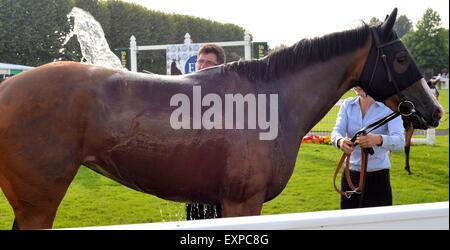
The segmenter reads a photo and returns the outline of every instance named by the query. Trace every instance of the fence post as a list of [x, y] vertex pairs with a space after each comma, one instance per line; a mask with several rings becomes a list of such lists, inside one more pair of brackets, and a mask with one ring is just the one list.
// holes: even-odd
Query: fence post
[[184, 40], [184, 44], [187, 45], [191, 44], [192, 42], [192, 41], [191, 37], [189, 33], [186, 33], [184, 37], [185, 38]]
[[245, 31], [244, 38], [245, 43], [244, 48], [245, 46], [245, 60], [251, 60], [251, 40], [250, 33], [247, 31]]
[[435, 143], [435, 133], [436, 135], [435, 129], [428, 129], [426, 135], [426, 144], [429, 145], [434, 145]]
[[130, 55], [131, 71], [133, 72], [137, 72], [137, 46], [136, 39], [134, 35], [133, 34], [130, 38]]

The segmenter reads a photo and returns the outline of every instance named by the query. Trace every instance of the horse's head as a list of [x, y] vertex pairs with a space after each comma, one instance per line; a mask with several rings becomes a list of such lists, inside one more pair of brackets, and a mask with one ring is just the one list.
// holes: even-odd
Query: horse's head
[[393, 30], [393, 26], [395, 22], [397, 14], [397, 9], [394, 9], [382, 24], [371, 28], [372, 44], [363, 69], [361, 74], [359, 83], [366, 93], [378, 101], [382, 101], [390, 108], [394, 111], [398, 111], [404, 116], [413, 121], [417, 128], [423, 129], [437, 126], [443, 114], [442, 108], [428, 86], [416, 64], [409, 52]]

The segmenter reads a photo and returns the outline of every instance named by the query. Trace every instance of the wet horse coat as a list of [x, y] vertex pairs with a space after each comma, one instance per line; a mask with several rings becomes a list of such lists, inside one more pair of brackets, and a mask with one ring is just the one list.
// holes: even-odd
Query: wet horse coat
[[[4, 82], [0, 88], [0, 185], [14, 211], [18, 228], [51, 228], [58, 207], [68, 187], [82, 164], [133, 189], [171, 200], [221, 204], [223, 217], [260, 214], [263, 203], [277, 196], [285, 187], [293, 171], [302, 137], [328, 112], [344, 93], [357, 84], [372, 44], [369, 28], [365, 26], [354, 30], [333, 34], [312, 40], [304, 40], [289, 48], [281, 50], [261, 60], [237, 62], [182, 76], [160, 76], [114, 70], [98, 66], [69, 62], [52, 63], [21, 74]], [[203, 93], [214, 93], [222, 97], [226, 94], [278, 94], [278, 134], [274, 140], [259, 140], [259, 130], [245, 129], [174, 129], [169, 125], [170, 116], [175, 108], [169, 105], [171, 97], [181, 93], [192, 97], [193, 86], [201, 86]], [[419, 80], [401, 93], [414, 99], [418, 92], [426, 99], [417, 101], [417, 109], [424, 121], [433, 124], [439, 119], [438, 104], [426, 94]], [[382, 32], [390, 35], [395, 15], [386, 26], [380, 28]], [[399, 100], [394, 96], [385, 101], [394, 111]]]

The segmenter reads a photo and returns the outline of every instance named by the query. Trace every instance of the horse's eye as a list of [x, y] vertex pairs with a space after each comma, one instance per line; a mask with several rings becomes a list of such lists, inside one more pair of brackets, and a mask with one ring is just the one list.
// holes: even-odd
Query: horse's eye
[[403, 56], [396, 58], [396, 59], [399, 64], [403, 64], [402, 65], [407, 63], [408, 61], [408, 60], [407, 56]]
[[407, 51], [401, 51], [396, 54], [395, 57], [393, 64], [395, 72], [399, 74], [401, 74], [405, 72], [408, 68], [410, 63], [410, 59], [409, 55]]

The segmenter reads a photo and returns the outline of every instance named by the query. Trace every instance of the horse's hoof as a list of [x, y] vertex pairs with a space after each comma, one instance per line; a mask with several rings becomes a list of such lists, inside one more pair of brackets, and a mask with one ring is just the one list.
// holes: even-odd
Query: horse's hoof
[[404, 168], [407, 172], [408, 175], [411, 175], [413, 173], [410, 171], [410, 167], [406, 166]]

